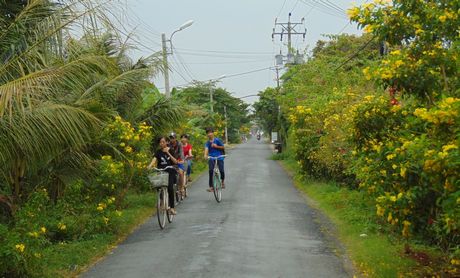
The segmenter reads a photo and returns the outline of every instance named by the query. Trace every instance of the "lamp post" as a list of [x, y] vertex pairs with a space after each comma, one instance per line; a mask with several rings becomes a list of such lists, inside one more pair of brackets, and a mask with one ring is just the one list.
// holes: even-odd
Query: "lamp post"
[[162, 32], [162, 43], [163, 63], [164, 70], [165, 86], [165, 94], [167, 98], [170, 98], [170, 94], [169, 73], [169, 69], [167, 57], [169, 55], [167, 54], [172, 54], [172, 40], [174, 34], [187, 28], [191, 26], [194, 22], [193, 20], [189, 20], [182, 25], [176, 30], [172, 33], [169, 39], [170, 46], [171, 52], [169, 53], [168, 53], [167, 46], [166, 34]]

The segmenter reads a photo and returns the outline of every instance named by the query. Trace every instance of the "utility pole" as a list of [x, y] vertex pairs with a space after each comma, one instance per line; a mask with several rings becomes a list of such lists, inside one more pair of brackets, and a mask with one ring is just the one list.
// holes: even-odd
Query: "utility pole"
[[227, 113], [226, 104], [224, 107], [225, 126], [225, 144], [229, 145], [228, 144], [228, 126], [227, 117]]
[[167, 57], [168, 55], [167, 45], [166, 34], [164, 33], [162, 33], [162, 44], [163, 64], [164, 70], [165, 88], [165, 92], [166, 98], [170, 98], [170, 93], [169, 74], [169, 69]]
[[276, 74], [277, 87], [278, 91], [280, 87], [280, 80], [279, 71], [280, 69], [277, 65], [275, 68]]
[[212, 83], [210, 83], [210, 110], [212, 115], [214, 113], [213, 104], [213, 88], [214, 84]]
[[[272, 33], [272, 39], [274, 39], [275, 35], [279, 35], [282, 42], [283, 40], [283, 36], [287, 34], [288, 42], [288, 46], [287, 44], [288, 49], [287, 62], [289, 64], [293, 64], [298, 63], [299, 55], [298, 53], [296, 58], [293, 52], [292, 43], [292, 35], [302, 35], [304, 40], [306, 36], [306, 30], [305, 26], [302, 31], [299, 31], [299, 26], [304, 26], [305, 20], [303, 17], [300, 22], [291, 22], [291, 18], [292, 14], [290, 12], [289, 14], [288, 22], [282, 23], [277, 22], [277, 19], [275, 19], [275, 26]], [[282, 29], [277, 32], [276, 30], [278, 26]]]

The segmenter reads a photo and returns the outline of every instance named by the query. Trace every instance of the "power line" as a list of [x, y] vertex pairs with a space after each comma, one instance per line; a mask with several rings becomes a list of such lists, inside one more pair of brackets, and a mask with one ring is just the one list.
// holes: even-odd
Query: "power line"
[[251, 55], [269, 55], [274, 54], [271, 52], [263, 52], [257, 51], [252, 52], [248, 51], [231, 51], [213, 50], [209, 50], [193, 49], [181, 48], [177, 48], [175, 49], [183, 50], [187, 52], [206, 53], [212, 53], [231, 54]]
[[345, 61], [341, 64], [334, 70], [336, 70], [340, 69], [342, 67], [350, 61], [358, 56], [360, 52], [364, 50], [375, 38], [375, 36], [373, 36], [370, 40], [365, 43], [362, 47], [359, 48], [357, 52], [352, 55]]
[[329, 6], [320, 1], [316, 0], [300, 0], [302, 3], [306, 5], [315, 9], [317, 9], [322, 12], [338, 18], [347, 19], [347, 18], [344, 12], [336, 10], [337, 9], [332, 8]]
[[292, 9], [291, 8], [291, 13], [294, 11], [300, 1], [301, 0], [297, 0]]
[[287, 1], [288, 0], [284, 0], [284, 1], [281, 8], [278, 13], [277, 17], [279, 17], [284, 8]]

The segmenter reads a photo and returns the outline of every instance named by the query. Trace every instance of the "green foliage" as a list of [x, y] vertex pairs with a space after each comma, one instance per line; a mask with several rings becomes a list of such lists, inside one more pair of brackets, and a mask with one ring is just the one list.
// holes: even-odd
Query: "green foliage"
[[348, 10], [351, 20], [356, 22], [380, 41], [387, 41], [394, 50], [377, 65], [367, 70], [368, 78], [374, 78], [379, 81], [394, 86], [405, 94], [414, 95], [420, 99], [432, 103], [444, 94], [451, 95], [456, 91], [455, 95], [458, 96], [458, 89], [460, 84], [459, 63], [459, 56], [460, 46], [458, 38], [458, 27], [460, 23], [460, 17], [458, 12], [460, 1], [391, 1], [378, 1]]
[[[175, 92], [173, 97], [186, 105], [185, 111], [188, 111], [195, 115], [193, 125], [202, 128], [202, 133], [207, 126], [213, 126], [217, 132], [217, 136], [224, 136], [225, 118], [225, 106], [226, 108], [228, 133], [229, 141], [232, 142], [239, 142], [239, 131], [241, 127], [249, 124], [248, 109], [249, 105], [237, 98], [232, 96], [229, 92], [222, 88], [215, 88], [213, 84], [206, 84], [198, 83], [195, 85]], [[210, 90], [213, 90], [213, 105], [214, 113], [207, 112], [205, 111], [210, 111], [210, 100], [209, 98]]]
[[[379, 0], [349, 10], [350, 17], [369, 33], [361, 37], [342, 35], [329, 37], [330, 42], [319, 42], [310, 60], [304, 65], [291, 67], [283, 77], [284, 83], [277, 100], [281, 106], [281, 111], [290, 120], [290, 146], [303, 173], [315, 177], [335, 180], [368, 194], [377, 219], [371, 220], [405, 238], [416, 238], [448, 252], [450, 266], [443, 266], [443, 271], [453, 274], [459, 271], [460, 260], [459, 221], [459, 164], [459, 78], [458, 1], [388, 1]], [[377, 42], [385, 41], [390, 50], [388, 55], [379, 58]]]

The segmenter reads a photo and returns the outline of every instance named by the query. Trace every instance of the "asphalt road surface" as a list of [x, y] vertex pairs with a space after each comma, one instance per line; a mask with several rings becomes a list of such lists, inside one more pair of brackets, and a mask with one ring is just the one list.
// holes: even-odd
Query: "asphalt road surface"
[[[217, 204], [212, 193], [206, 192], [208, 176], [207, 172], [193, 183], [189, 197], [177, 207], [178, 214], [172, 224], [168, 224], [164, 230], [160, 230], [155, 216], [131, 235], [108, 256], [86, 272], [81, 277], [316, 277], [351, 277], [346, 272], [341, 259], [335, 255], [314, 218], [314, 211], [306, 205], [305, 201], [293, 185], [291, 180], [277, 162], [267, 159], [271, 153], [268, 145], [253, 139], [231, 150], [225, 162], [227, 179], [222, 202]], [[200, 153], [195, 148], [195, 154]]]

